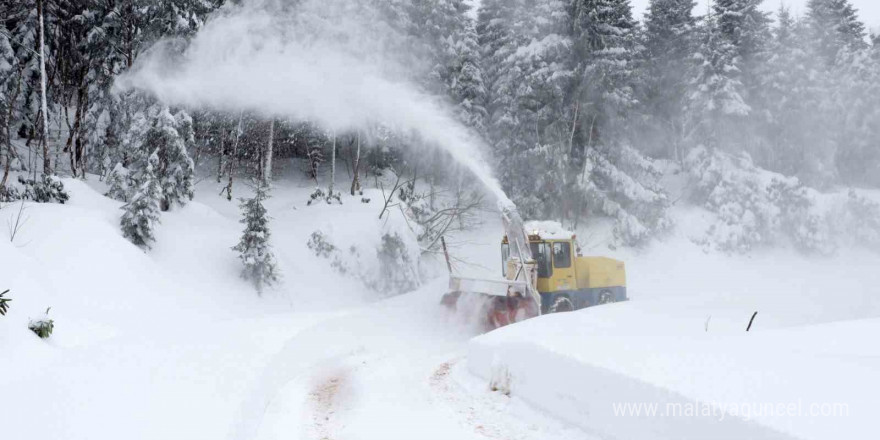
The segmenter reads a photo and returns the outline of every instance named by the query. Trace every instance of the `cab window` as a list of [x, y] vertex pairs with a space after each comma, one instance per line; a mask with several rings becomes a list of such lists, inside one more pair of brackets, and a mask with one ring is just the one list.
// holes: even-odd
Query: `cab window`
[[502, 275], [506, 277], [507, 275], [507, 262], [509, 258], [510, 251], [509, 244], [503, 243], [501, 248], [502, 260]]
[[564, 242], [557, 242], [553, 244], [553, 255], [554, 267], [559, 268], [567, 268], [571, 267], [571, 248], [570, 243]]
[[550, 247], [548, 243], [530, 243], [531, 250], [534, 258], [537, 264], [537, 272], [539, 278], [549, 278], [552, 274]]

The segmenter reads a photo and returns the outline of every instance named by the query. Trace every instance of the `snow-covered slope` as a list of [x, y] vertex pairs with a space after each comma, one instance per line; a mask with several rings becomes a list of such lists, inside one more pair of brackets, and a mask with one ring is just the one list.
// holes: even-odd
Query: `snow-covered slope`
[[[9, 438], [222, 438], [229, 427], [215, 420], [234, 418], [249, 383], [288, 336], [321, 319], [332, 306], [363, 303], [355, 283], [340, 280], [326, 287], [327, 301], [318, 301], [313, 292], [293, 288], [258, 299], [252, 288], [238, 277], [237, 259], [230, 248], [240, 233], [235, 205], [221, 212], [198, 202], [163, 217], [155, 250], [146, 254], [125, 240], [118, 229], [119, 205], [80, 182], [65, 180], [72, 196], [68, 205], [25, 204], [25, 222], [14, 242], [0, 239], [0, 284], [11, 289], [11, 312], [0, 320], [0, 372], [0, 412]], [[308, 259], [303, 244], [279, 253], [291, 276], [307, 272], [323, 278], [332, 276], [331, 270]], [[52, 306], [49, 316], [55, 320], [55, 332], [48, 341], [40, 341], [27, 328], [27, 321]], [[18, 205], [7, 205], [1, 212], [4, 220], [18, 212]], [[285, 235], [280, 226], [279, 238], [300, 239]]]
[[[781, 432], [804, 438], [835, 438], [831, 431], [846, 432], [858, 439], [872, 406], [868, 384], [877, 382], [876, 352], [861, 342], [878, 327], [878, 256], [846, 250], [833, 259], [804, 258], [785, 251], [756, 252], [748, 258], [705, 253], [688, 240], [686, 227], [670, 239], [639, 251], [606, 249], [602, 232], [578, 230], [586, 252], [623, 258], [627, 263], [631, 302], [567, 314], [544, 317], [470, 340], [476, 334], [436, 305], [446, 286], [443, 276], [408, 295], [382, 300], [353, 276], [341, 276], [305, 246], [316, 229], [339, 241], [370, 248], [386, 220], [377, 220], [379, 207], [346, 197], [343, 205], [305, 207], [311, 185], [297, 181], [278, 182], [269, 203], [274, 246], [285, 281], [260, 297], [238, 275], [240, 265], [231, 249], [241, 233], [238, 206], [220, 197], [214, 183], [202, 181], [192, 204], [163, 215], [154, 250], [146, 253], [128, 243], [119, 233], [119, 204], [102, 196], [97, 182], [64, 181], [73, 196], [67, 205], [25, 204], [25, 224], [14, 241], [0, 240], [0, 289], [11, 288], [11, 312], [0, 320], [0, 415], [3, 438], [63, 439], [173, 439], [454, 438], [581, 439], [610, 434], [621, 438], [698, 437], [722, 432], [775, 437]], [[754, 418], [750, 423], [732, 417], [722, 426], [691, 421], [602, 416], [610, 402], [624, 399], [666, 401], [793, 400], [849, 403], [850, 418]], [[482, 227], [449, 239], [457, 270], [471, 276], [499, 276], [501, 221], [489, 211]], [[41, 341], [27, 329], [28, 320], [49, 308], [57, 327], [51, 339]], [[510, 396], [489, 390], [489, 379], [504, 369], [511, 374]], [[699, 221], [700, 212], [676, 209], [680, 220]], [[742, 332], [753, 310], [760, 311], [751, 334]], [[17, 212], [18, 204], [0, 208], [4, 222]]]

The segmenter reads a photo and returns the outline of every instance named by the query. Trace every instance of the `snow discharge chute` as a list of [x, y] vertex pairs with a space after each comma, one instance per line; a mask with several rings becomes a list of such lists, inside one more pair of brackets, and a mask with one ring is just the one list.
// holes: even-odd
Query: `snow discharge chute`
[[500, 206], [508, 250], [505, 263], [506, 271], [506, 280], [495, 280], [459, 277], [450, 272], [449, 292], [442, 298], [441, 303], [465, 317], [479, 320], [484, 327], [489, 330], [511, 324], [540, 315], [540, 296], [536, 287], [536, 266], [529, 243], [528, 235], [521, 217], [515, 206], [509, 202], [500, 202]]

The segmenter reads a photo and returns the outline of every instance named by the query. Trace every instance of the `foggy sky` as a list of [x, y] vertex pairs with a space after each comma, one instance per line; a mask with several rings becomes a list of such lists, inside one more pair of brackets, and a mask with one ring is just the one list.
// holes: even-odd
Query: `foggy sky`
[[[880, 0], [850, 0], [855, 7], [859, 11], [860, 19], [867, 24], [868, 28], [880, 33]], [[808, 0], [765, 0], [763, 3], [763, 9], [775, 13], [781, 4], [789, 6], [793, 14], [800, 16], [805, 14]], [[634, 16], [641, 20], [650, 0], [630, 0], [634, 10]], [[695, 10], [695, 15], [704, 15], [710, 0], [696, 0], [699, 4]]]
[[[880, 0], [851, 0], [852, 4], [858, 9], [861, 20], [867, 24], [868, 28], [876, 33], [880, 33]], [[804, 15], [808, 0], [765, 0], [763, 4], [764, 9], [771, 12], [776, 12], [781, 4], [783, 3], [789, 6], [795, 15]], [[650, 0], [630, 0], [633, 6], [635, 18], [641, 20], [648, 5]], [[699, 4], [695, 11], [695, 15], [704, 15], [710, 0], [696, 0]], [[481, 0], [466, 0], [476, 8], [479, 4]], [[472, 14], [476, 15], [474, 10]]]

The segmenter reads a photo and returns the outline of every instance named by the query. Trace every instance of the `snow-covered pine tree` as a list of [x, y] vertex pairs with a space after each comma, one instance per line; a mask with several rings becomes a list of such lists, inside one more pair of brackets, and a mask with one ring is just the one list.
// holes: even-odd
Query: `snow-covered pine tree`
[[131, 93], [118, 96], [118, 121], [116, 125], [108, 128], [119, 135], [117, 148], [105, 148], [102, 153], [106, 155], [104, 159], [110, 169], [105, 178], [109, 188], [105, 195], [119, 201], [128, 202], [138, 187], [139, 173], [143, 171], [149, 162], [149, 156], [153, 151], [143, 148], [146, 135], [150, 128], [150, 118], [146, 111], [149, 107], [145, 97]]
[[625, 132], [620, 124], [625, 121], [627, 113], [636, 102], [633, 94], [632, 83], [635, 66], [633, 62], [636, 25], [628, 0], [577, 0], [572, 3], [570, 16], [572, 28], [573, 51], [571, 60], [576, 77], [572, 92], [574, 97], [580, 104], [578, 120], [575, 132], [576, 141], [585, 148], [597, 145], [611, 145], [620, 140], [620, 135]]
[[573, 49], [571, 61], [575, 74], [572, 92], [577, 112], [572, 116], [571, 139], [575, 159], [580, 159], [576, 179], [578, 204], [574, 210], [577, 215], [587, 211], [616, 219], [615, 235], [620, 244], [639, 245], [669, 225], [666, 215], [668, 199], [657, 182], [661, 174], [654, 164], [629, 145], [632, 139], [629, 133], [633, 108], [637, 103], [633, 88], [636, 77], [636, 25], [628, 0], [582, 0], [572, 3], [571, 14]]
[[637, 95], [646, 118], [646, 130], [640, 143], [647, 152], [679, 160], [683, 159], [684, 113], [688, 87], [687, 81], [688, 67], [695, 45], [694, 32], [696, 24], [692, 12], [697, 3], [692, 0], [652, 0], [645, 18], [644, 32], [642, 38], [645, 49], [641, 53], [642, 57], [640, 86]]
[[844, 49], [856, 50], [864, 48], [866, 44], [865, 39], [866, 33], [864, 24], [858, 18], [857, 12], [849, 0], [809, 0], [807, 18], [811, 32], [811, 36], [818, 55], [825, 59], [828, 65], [836, 64], [839, 52]]
[[[483, 0], [478, 11], [478, 19], [476, 28], [483, 66], [483, 79], [487, 89], [494, 92], [496, 83], [505, 72], [504, 62], [517, 48], [516, 35], [513, 30], [515, 14], [519, 1], [492, 0]], [[491, 116], [494, 110], [504, 105], [495, 101], [505, 97], [497, 93], [492, 93], [487, 98], [487, 110]]]
[[741, 70], [746, 86], [751, 85], [754, 69], [765, 59], [766, 51], [765, 45], [770, 39], [769, 14], [759, 9], [764, 0], [716, 0], [713, 5], [713, 11], [717, 21], [718, 30], [736, 50], [736, 54], [742, 64]]
[[[483, 67], [483, 79], [487, 91], [486, 102], [488, 139], [496, 151], [496, 156], [502, 161], [510, 157], [511, 148], [506, 139], [522, 139], [508, 129], [518, 127], [515, 108], [517, 79], [514, 72], [513, 57], [517, 50], [530, 37], [519, 31], [522, 11], [522, 0], [484, 0], [478, 11], [477, 33]], [[501, 165], [502, 182], [508, 180], [503, 175], [508, 167]]]
[[872, 47], [872, 52], [875, 59], [880, 59], [880, 33], [876, 33], [871, 35]]
[[139, 185], [137, 191], [132, 197], [130, 202], [123, 207], [124, 213], [121, 220], [122, 231], [124, 236], [136, 245], [149, 249], [151, 243], [155, 241], [154, 229], [159, 220], [160, 204], [163, 196], [161, 187], [155, 172], [159, 165], [158, 151], [154, 151], [149, 157], [145, 168], [139, 177]]
[[692, 145], [704, 145], [710, 147], [730, 147], [726, 144], [732, 139], [735, 124], [752, 111], [743, 98], [743, 87], [740, 77], [740, 67], [741, 61], [737, 53], [737, 49], [726, 34], [721, 32], [716, 15], [711, 15], [705, 19], [700, 32], [701, 43], [694, 57], [695, 64], [692, 76], [687, 106], [688, 124], [688, 134]]
[[590, 0], [571, 3], [559, 0], [507, 1], [484, 1], [479, 12], [479, 29], [488, 89], [489, 138], [499, 160], [499, 175], [506, 191], [512, 195], [524, 216], [535, 218], [556, 218], [576, 223], [581, 213], [592, 212], [618, 219], [618, 238], [632, 244], [641, 241], [666, 224], [665, 216], [666, 198], [656, 183], [659, 174], [654, 166], [634, 149], [629, 147], [627, 114], [636, 102], [633, 92], [635, 37], [636, 26], [628, 2], [620, 0]]
[[656, 165], [632, 147], [622, 144], [615, 148], [593, 148], [588, 150], [584, 159], [583, 171], [577, 182], [579, 188], [582, 192], [581, 196], [590, 212], [607, 216], [615, 220], [614, 237], [620, 243], [626, 245], [642, 245], [672, 225], [667, 213], [670, 201], [658, 182], [663, 173]]
[[829, 130], [832, 134], [835, 146], [834, 157], [834, 164], [841, 181], [849, 185], [880, 184], [878, 173], [880, 169], [880, 62], [872, 56], [870, 49], [866, 48], [859, 49], [845, 48], [839, 52], [837, 66], [833, 71], [831, 89], [831, 113], [828, 119], [831, 123]]
[[454, 50], [455, 50], [451, 65], [450, 95], [457, 106], [459, 120], [480, 133], [484, 133], [487, 114], [485, 106], [486, 90], [484, 83], [475, 23], [463, 13], [460, 13], [461, 19], [465, 21], [459, 40], [455, 42]]
[[821, 116], [817, 110], [817, 75], [806, 35], [807, 28], [792, 16], [789, 9], [783, 6], [777, 11], [777, 23], [769, 49], [770, 56], [760, 70], [762, 94], [753, 98], [754, 104], [764, 116], [758, 125], [762, 144], [760, 149], [752, 152], [752, 156], [757, 164], [789, 176], [797, 176], [807, 183], [817, 184], [816, 175], [809, 171], [815, 167], [810, 162], [820, 157], [819, 152], [810, 148], [823, 138]]
[[187, 142], [192, 144], [192, 122], [190, 117], [184, 113], [178, 111], [178, 117], [173, 116], [167, 107], [161, 107], [151, 110], [149, 128], [145, 134], [140, 148], [144, 151], [158, 151], [159, 162], [155, 172], [162, 191], [161, 207], [163, 211], [168, 211], [174, 203], [185, 205], [193, 196], [194, 164], [187, 152]]
[[735, 57], [736, 72], [729, 74], [739, 83], [738, 92], [750, 110], [739, 117], [727, 117], [723, 122], [724, 127], [720, 130], [724, 137], [719, 139], [719, 143], [734, 149], [747, 151], [751, 154], [757, 154], [756, 146], [762, 145], [755, 132], [755, 125], [762, 123], [764, 115], [753, 108], [755, 101], [760, 97], [762, 90], [761, 66], [765, 64], [768, 55], [767, 44], [772, 39], [769, 14], [759, 9], [764, 0], [718, 0], [713, 3], [712, 13], [716, 22], [718, 35], [729, 45]]
[[108, 186], [108, 191], [104, 194], [109, 198], [127, 203], [130, 199], [133, 193], [133, 177], [129, 169], [125, 168], [121, 162], [116, 164], [114, 168], [108, 172], [105, 178], [105, 182]]
[[488, 137], [499, 160], [499, 175], [507, 193], [512, 194], [525, 217], [555, 216], [567, 210], [559, 202], [571, 184], [570, 151], [570, 122], [564, 109], [564, 96], [571, 80], [568, 60], [570, 41], [567, 35], [565, 2], [555, 0], [542, 0], [528, 5], [521, 1], [509, 2], [490, 1], [483, 3], [480, 13], [480, 37], [488, 79]]
[[[36, 49], [39, 45], [38, 14], [35, 0], [24, 0], [20, 2], [7, 2], [5, 12], [5, 22], [11, 45], [14, 52], [14, 62], [13, 71], [17, 71], [12, 83], [17, 95], [7, 112], [14, 119], [9, 123], [17, 125], [17, 129], [13, 129], [19, 137], [28, 139], [26, 143], [29, 147], [39, 138], [39, 84], [40, 78], [39, 55]], [[34, 162], [23, 164], [29, 168], [37, 168]]]
[[231, 249], [239, 252], [239, 257], [243, 264], [242, 277], [254, 283], [255, 287], [260, 294], [264, 287], [271, 285], [278, 281], [279, 275], [274, 256], [269, 243], [270, 235], [268, 224], [269, 218], [263, 203], [268, 197], [268, 186], [263, 181], [257, 181], [254, 197], [249, 199], [241, 199], [241, 208], [243, 217], [240, 222], [246, 226], [239, 244]]

